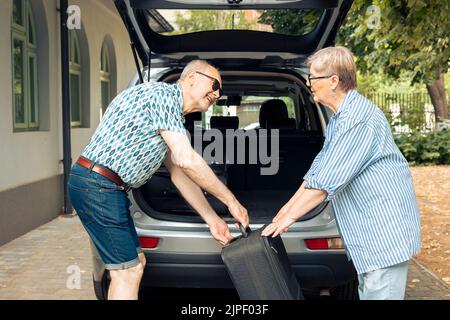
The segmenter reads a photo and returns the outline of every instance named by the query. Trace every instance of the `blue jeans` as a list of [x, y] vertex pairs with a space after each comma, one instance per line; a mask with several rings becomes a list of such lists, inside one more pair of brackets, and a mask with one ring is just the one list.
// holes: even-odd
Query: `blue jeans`
[[403, 300], [404, 298], [406, 288], [408, 267], [408, 261], [388, 267], [372, 271], [358, 275], [359, 285], [358, 289], [360, 300]]
[[75, 163], [72, 168], [68, 184], [68, 190], [73, 206], [90, 237], [105, 265], [106, 269], [113, 270], [130, 268], [138, 265], [140, 261], [137, 254], [143, 250], [141, 250], [135, 227], [129, 209], [130, 203], [126, 191], [107, 178]]

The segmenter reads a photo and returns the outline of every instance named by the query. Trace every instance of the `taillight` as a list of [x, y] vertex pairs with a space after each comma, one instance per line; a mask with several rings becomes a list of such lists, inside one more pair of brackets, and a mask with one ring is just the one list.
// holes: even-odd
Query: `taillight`
[[305, 239], [305, 243], [308, 249], [313, 250], [318, 250], [337, 249], [343, 249], [344, 247], [343, 241], [339, 238], [317, 238], [315, 239]]
[[149, 249], [157, 247], [159, 240], [159, 238], [149, 237], [139, 237], [139, 241], [142, 249], [143, 248]]

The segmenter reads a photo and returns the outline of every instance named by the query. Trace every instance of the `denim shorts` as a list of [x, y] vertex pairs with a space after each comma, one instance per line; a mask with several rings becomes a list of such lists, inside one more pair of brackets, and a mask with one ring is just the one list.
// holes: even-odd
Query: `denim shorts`
[[129, 210], [130, 202], [124, 187], [120, 187], [107, 178], [95, 172], [81, 166], [75, 163], [72, 168], [69, 179], [68, 186], [68, 190], [70, 198], [79, 218], [90, 237], [104, 263], [106, 269], [111, 270], [125, 269], [137, 266], [140, 262], [138, 257], [138, 253], [142, 252], [139, 242], [134, 224]]

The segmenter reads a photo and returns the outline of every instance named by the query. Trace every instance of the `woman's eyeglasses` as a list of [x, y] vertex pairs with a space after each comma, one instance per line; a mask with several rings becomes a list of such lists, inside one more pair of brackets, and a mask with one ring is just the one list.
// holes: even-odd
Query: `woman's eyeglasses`
[[219, 91], [219, 99], [222, 95], [222, 89], [220, 85], [220, 82], [215, 78], [201, 72], [197, 71], [195, 72], [198, 73], [213, 80], [212, 89], [214, 91], [220, 90]]
[[309, 73], [308, 76], [308, 84], [306, 85], [311, 86], [311, 80], [323, 79], [332, 77], [334, 74], [329, 75], [325, 76], [310, 77], [312, 76]]

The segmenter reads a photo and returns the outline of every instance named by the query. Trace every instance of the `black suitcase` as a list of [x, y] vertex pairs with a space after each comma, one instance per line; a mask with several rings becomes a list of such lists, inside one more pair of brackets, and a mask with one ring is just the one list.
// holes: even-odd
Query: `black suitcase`
[[248, 228], [244, 231], [241, 225], [242, 236], [232, 239], [229, 244], [222, 249], [221, 256], [232, 281], [239, 295], [242, 300], [304, 300], [301, 288], [292, 269], [282, 240], [279, 234], [276, 238], [261, 236], [262, 231], [266, 226], [253, 232]]

